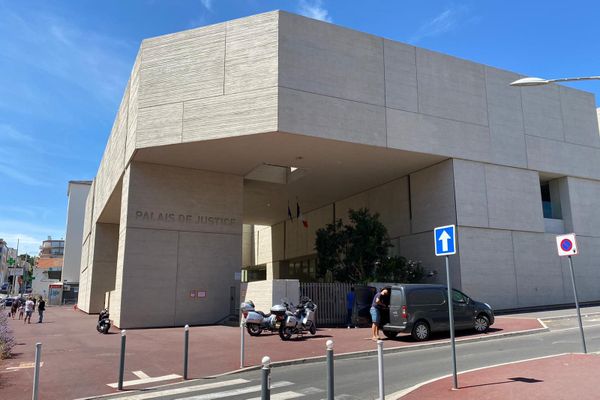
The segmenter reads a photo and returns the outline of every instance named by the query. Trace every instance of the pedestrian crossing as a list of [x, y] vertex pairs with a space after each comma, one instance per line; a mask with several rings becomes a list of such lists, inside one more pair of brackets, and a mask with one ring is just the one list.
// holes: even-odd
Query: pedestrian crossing
[[[168, 389], [164, 387], [125, 396], [115, 397], [115, 400], [147, 400], [158, 399], [181, 400], [215, 400], [219, 399], [254, 400], [260, 400], [260, 398], [262, 388], [260, 380], [249, 380], [248, 379], [231, 379], [218, 382], [192, 384], [190, 385], [173, 387]], [[325, 398], [326, 394], [324, 390], [316, 387], [303, 387], [294, 388], [298, 385], [288, 381], [279, 381], [271, 383], [270, 394], [270, 400], [287, 400], [303, 398], [319, 400]], [[345, 395], [337, 395], [336, 399], [346, 399], [355, 397]]]

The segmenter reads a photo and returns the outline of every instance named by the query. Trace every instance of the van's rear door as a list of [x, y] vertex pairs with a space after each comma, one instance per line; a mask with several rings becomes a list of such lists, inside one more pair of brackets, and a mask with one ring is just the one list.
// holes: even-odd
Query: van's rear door
[[404, 296], [403, 292], [401, 288], [392, 288], [390, 302], [389, 310], [390, 320], [390, 325], [394, 326], [403, 327], [406, 323], [407, 320], [403, 318], [402, 313], [402, 307], [405, 303], [404, 300]]

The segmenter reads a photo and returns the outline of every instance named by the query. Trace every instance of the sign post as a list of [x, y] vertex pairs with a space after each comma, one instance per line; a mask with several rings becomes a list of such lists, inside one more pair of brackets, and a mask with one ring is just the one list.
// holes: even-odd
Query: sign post
[[456, 229], [455, 225], [445, 226], [434, 228], [434, 240], [435, 256], [444, 256], [445, 260], [447, 281], [448, 305], [451, 346], [453, 375], [453, 388], [458, 390], [455, 341], [454, 322], [452, 296], [452, 289], [449, 265], [449, 255], [453, 255], [456, 254]]
[[575, 279], [572, 261], [572, 256], [578, 254], [578, 251], [576, 241], [576, 235], [572, 233], [570, 234], [556, 236], [558, 255], [562, 257], [567, 256], [568, 258], [573, 289], [580, 333], [582, 341], [582, 346], [584, 354], [587, 354], [587, 351], [584, 333], [578, 299]]

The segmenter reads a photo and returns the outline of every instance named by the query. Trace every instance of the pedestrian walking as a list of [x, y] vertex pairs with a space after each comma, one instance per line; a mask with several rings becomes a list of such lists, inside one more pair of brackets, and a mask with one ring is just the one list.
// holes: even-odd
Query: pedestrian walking
[[24, 323], [31, 323], [31, 318], [33, 311], [34, 303], [31, 297], [29, 297], [25, 303], [25, 314]]
[[381, 321], [381, 315], [382, 311], [386, 309], [389, 301], [390, 288], [384, 288], [374, 296], [372, 304], [370, 311], [372, 320], [372, 340], [375, 341], [379, 340], [379, 333]]
[[350, 291], [347, 293], [346, 298], [347, 317], [346, 321], [347, 327], [349, 330], [353, 324], [352, 323], [352, 318], [354, 309], [355, 301], [355, 288], [351, 287]]
[[18, 313], [19, 311], [18, 319], [20, 320], [23, 318], [24, 314], [25, 305], [24, 302], [21, 301], [21, 299], [19, 299], [18, 304]]
[[43, 321], [43, 316], [45, 309], [45, 302], [43, 298], [41, 296], [40, 299], [38, 303], [38, 310], [39, 318], [38, 323], [42, 323]]
[[12, 319], [16, 319], [15, 318], [17, 314], [18, 308], [18, 304], [16, 300], [13, 300], [13, 302], [11, 306], [11, 310], [10, 311]]

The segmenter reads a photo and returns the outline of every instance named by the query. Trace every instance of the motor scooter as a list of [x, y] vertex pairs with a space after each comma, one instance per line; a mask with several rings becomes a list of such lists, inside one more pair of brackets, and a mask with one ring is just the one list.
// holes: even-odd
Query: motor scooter
[[109, 318], [109, 313], [108, 309], [105, 308], [100, 312], [99, 317], [98, 323], [96, 328], [98, 332], [103, 334], [107, 334], [111, 326], [111, 322]]
[[252, 336], [259, 336], [263, 330], [267, 330], [273, 333], [278, 331], [280, 326], [284, 319], [287, 308], [285, 305], [275, 305], [270, 309], [270, 313], [266, 314], [263, 312], [255, 309], [254, 303], [252, 301], [249, 301], [242, 303], [241, 308], [243, 317], [242, 322], [245, 326], [248, 333]]
[[[316, 319], [315, 312], [317, 307], [310, 298], [306, 297], [300, 298], [300, 303], [295, 307], [295, 311], [286, 310], [286, 317], [279, 329], [279, 335], [281, 339], [285, 341], [290, 339], [295, 334], [301, 337], [307, 330], [314, 336], [316, 333]], [[290, 308], [293, 308], [293, 304], [290, 304]]]

